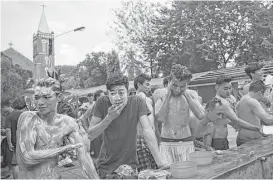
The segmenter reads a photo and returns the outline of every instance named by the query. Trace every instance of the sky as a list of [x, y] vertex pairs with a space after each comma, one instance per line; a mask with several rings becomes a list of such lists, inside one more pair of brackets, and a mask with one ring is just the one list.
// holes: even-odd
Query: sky
[[37, 32], [42, 12], [42, 4], [45, 4], [45, 12], [49, 27], [56, 35], [85, 25], [85, 31], [73, 32], [60, 36], [55, 39], [55, 65], [76, 65], [85, 58], [86, 53], [93, 51], [110, 51], [114, 46], [113, 42], [114, 36], [114, 32], [109, 28], [115, 17], [113, 10], [121, 6], [121, 2], [118, 0], [109, 0], [65, 1], [1, 1], [1, 51], [3, 51], [10, 47], [8, 43], [12, 42], [12, 47], [19, 52], [31, 60], [33, 55], [33, 34]]

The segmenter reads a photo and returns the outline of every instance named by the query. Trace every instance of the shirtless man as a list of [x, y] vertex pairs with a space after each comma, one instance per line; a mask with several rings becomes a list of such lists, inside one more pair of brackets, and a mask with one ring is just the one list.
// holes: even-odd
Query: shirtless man
[[[249, 93], [244, 96], [243, 96], [239, 102], [236, 107], [236, 111], [238, 115], [238, 117], [244, 120], [245, 121], [257, 126], [261, 126], [261, 123], [268, 126], [273, 124], [273, 116], [267, 113], [259, 102], [260, 100], [264, 98], [264, 93], [266, 89], [266, 87], [263, 81], [259, 80], [252, 83], [249, 87]], [[262, 135], [257, 132], [252, 131], [245, 129], [240, 129], [238, 134], [236, 144], [237, 142], [237, 146], [239, 146], [247, 142], [252, 140], [259, 139]]]
[[[209, 101], [206, 105], [205, 116], [201, 121], [199, 121], [197, 130], [193, 136], [196, 138], [197, 137], [203, 137], [204, 139], [204, 144], [210, 147], [212, 145], [208, 143], [210, 143], [215, 134], [219, 130], [216, 128], [222, 128], [223, 130], [223, 127], [219, 126], [220, 122], [223, 122], [223, 117], [225, 117], [231, 120], [241, 127], [245, 127], [251, 129], [255, 131], [261, 132], [261, 128], [258, 126], [252, 125], [248, 123], [245, 122], [237, 117], [234, 111], [230, 106], [228, 103], [226, 103], [222, 98], [222, 100], [218, 98], [214, 97], [213, 99]], [[225, 150], [223, 149], [217, 148], [213, 147], [217, 150]], [[213, 123], [213, 125], [210, 124]]]
[[[137, 128], [137, 146], [138, 166], [138, 170], [140, 171], [148, 169], [154, 169], [158, 168], [154, 159], [150, 151], [146, 142], [145, 141], [143, 134], [143, 130], [140, 123], [138, 123]], [[149, 116], [148, 114], [148, 118], [151, 128], [155, 131], [154, 113], [153, 110], [153, 103], [151, 99], [147, 97], [147, 94], [151, 91], [150, 84], [151, 78], [147, 75], [143, 73], [142, 73], [136, 77], [134, 81], [134, 88], [135, 86], [137, 96], [139, 96], [144, 99], [150, 112]]]
[[215, 128], [215, 132], [212, 139], [211, 144], [211, 146], [217, 150], [225, 150], [229, 149], [229, 143], [227, 138], [228, 134], [228, 130], [227, 126], [228, 124], [232, 126], [236, 129], [238, 129], [238, 126], [255, 131], [260, 131], [260, 128], [244, 122], [244, 121], [240, 119], [236, 116], [235, 111], [236, 101], [234, 97], [232, 99], [231, 94], [231, 89], [232, 87], [231, 82], [231, 78], [227, 76], [223, 75], [220, 76], [216, 78], [216, 95], [215, 97], [221, 100], [222, 104], [227, 107], [225, 111], [233, 115], [231, 116], [226, 116], [227, 114], [226, 112], [221, 119], [218, 121], [214, 123]]
[[[91, 157], [87, 154], [86, 150], [83, 146], [83, 140], [78, 131], [79, 131], [78, 125], [74, 119], [66, 115], [57, 114], [57, 103], [61, 100], [62, 88], [60, 84], [56, 79], [51, 78], [47, 78], [39, 81], [35, 89], [34, 96], [36, 106], [38, 111], [29, 111], [22, 113], [19, 118], [17, 132], [17, 144], [16, 151], [19, 170], [19, 179], [59, 179], [61, 175], [58, 168], [58, 155], [67, 151], [75, 149], [77, 150], [78, 159], [82, 166], [82, 167], [88, 178], [93, 179], [97, 179], [99, 178], [95, 170]], [[64, 146], [61, 145], [65, 136], [68, 136], [71, 144]]]
[[[170, 77], [168, 76], [163, 79], [163, 84], [164, 88], [162, 88], [156, 89], [152, 95], [152, 96], [154, 103], [154, 109], [158, 111], [160, 108], [164, 99], [167, 94], [167, 90], [169, 82]], [[157, 120], [157, 117], [153, 117], [155, 118], [155, 130], [158, 141], [160, 142], [160, 136], [162, 128], [162, 123]]]
[[[186, 67], [177, 64], [173, 66], [171, 72], [169, 86], [167, 90], [167, 94], [165, 97], [161, 107], [157, 105], [155, 110], [158, 121], [162, 122], [161, 139], [160, 147], [161, 155], [170, 163], [187, 160], [189, 154], [194, 152], [194, 144], [193, 144], [191, 131], [189, 126], [190, 120], [190, 109], [196, 117], [200, 120], [204, 117], [204, 109], [199, 101], [197, 96], [193, 93], [193, 91], [188, 89], [187, 86], [190, 81], [192, 76]], [[176, 152], [178, 153], [171, 153]]]

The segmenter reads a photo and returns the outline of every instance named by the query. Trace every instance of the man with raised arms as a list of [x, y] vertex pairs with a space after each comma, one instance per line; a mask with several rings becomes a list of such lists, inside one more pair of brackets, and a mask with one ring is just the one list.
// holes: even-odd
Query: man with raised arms
[[160, 106], [160, 98], [156, 104], [155, 114], [157, 117], [158, 121], [162, 122], [161, 139], [160, 147], [161, 155], [170, 163], [182, 161], [185, 161], [190, 153], [194, 152], [194, 145], [191, 132], [189, 125], [190, 121], [190, 110], [200, 121], [204, 116], [204, 109], [198, 99], [197, 93], [193, 91], [188, 89], [187, 86], [190, 81], [192, 76], [186, 67], [179, 64], [174, 64], [171, 70], [170, 80], [166, 95], [163, 99], [163, 101]]
[[[79, 133], [78, 125], [74, 119], [66, 115], [57, 114], [57, 103], [61, 100], [62, 90], [60, 83], [56, 79], [50, 78], [39, 80], [35, 89], [34, 96], [37, 111], [29, 111], [22, 113], [19, 118], [17, 132], [17, 144], [16, 151], [19, 170], [19, 179], [57, 179], [61, 178], [58, 166], [58, 155], [67, 151], [70, 150], [76, 149], [79, 162], [81, 163], [82, 167], [88, 178], [93, 179], [99, 179], [91, 158], [83, 145], [83, 141], [82, 137]], [[62, 147], [63, 138], [68, 136], [71, 144]]]
[[[250, 84], [248, 94], [242, 97], [236, 107], [236, 111], [239, 118], [243, 119], [245, 121], [257, 126], [261, 126], [261, 123], [268, 126], [273, 124], [273, 116], [267, 113], [266, 112], [259, 101], [264, 98], [264, 93], [266, 89], [266, 87], [262, 80], [259, 80], [254, 82]], [[240, 129], [237, 138], [237, 146], [239, 146], [247, 142], [253, 140], [261, 138], [261, 134], [257, 132], [245, 129]]]

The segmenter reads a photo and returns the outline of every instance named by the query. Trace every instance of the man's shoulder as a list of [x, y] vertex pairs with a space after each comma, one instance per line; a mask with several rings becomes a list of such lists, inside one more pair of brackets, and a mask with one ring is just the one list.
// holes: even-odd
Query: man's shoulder
[[187, 89], [187, 91], [192, 97], [197, 98], [198, 96], [198, 94], [195, 90]]
[[241, 99], [238, 104], [243, 105], [245, 106], [243, 107], [247, 106], [251, 106], [257, 104], [259, 104], [259, 100], [258, 102], [257, 100], [253, 98], [248, 95], [244, 95]]
[[158, 94], [159, 96], [163, 96], [167, 94], [167, 89], [165, 88], [159, 88], [161, 89], [156, 89], [154, 92], [154, 94]]
[[215, 97], [221, 100], [222, 104], [225, 105], [229, 105], [229, 104], [228, 100], [217, 95]]
[[57, 118], [59, 118], [59, 120], [64, 121], [66, 123], [71, 124], [69, 125], [73, 124], [77, 124], [76, 121], [77, 120], [65, 114], [59, 114], [58, 113]]
[[95, 104], [100, 103], [109, 103], [110, 101], [108, 96], [103, 96], [99, 97], [95, 103]]
[[20, 115], [20, 117], [28, 117], [26, 116], [32, 117], [36, 115], [37, 115], [37, 111], [23, 111]]

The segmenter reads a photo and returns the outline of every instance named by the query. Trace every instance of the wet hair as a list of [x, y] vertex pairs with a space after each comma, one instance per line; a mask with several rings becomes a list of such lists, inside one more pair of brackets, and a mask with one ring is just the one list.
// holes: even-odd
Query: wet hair
[[49, 77], [50, 78], [45, 78], [41, 79], [37, 82], [37, 86], [42, 87], [51, 87], [52, 91], [53, 91], [57, 94], [61, 93], [63, 90], [63, 89], [59, 81], [53, 78]]
[[192, 76], [191, 72], [188, 70], [186, 66], [182, 66], [179, 64], [174, 64], [171, 69], [171, 74], [170, 76], [172, 80], [174, 77], [180, 81], [185, 81], [183, 80], [190, 81], [192, 77]]
[[95, 94], [92, 93], [88, 93], [87, 97], [91, 97]]
[[222, 104], [221, 100], [215, 97], [212, 98], [212, 99], [208, 101], [205, 108], [208, 109], [213, 110], [216, 106], [216, 104], [220, 104], [218, 105], [222, 106]]
[[113, 87], [123, 85], [125, 86], [128, 91], [129, 82], [127, 77], [121, 74], [116, 74], [112, 76], [111, 76], [107, 79], [106, 86], [107, 90], [111, 90]]
[[230, 83], [232, 80], [232, 78], [228, 76], [224, 75], [221, 75], [217, 77], [216, 81], [216, 85], [221, 85], [225, 83]]
[[101, 90], [97, 90], [94, 94], [94, 101], [96, 101], [101, 95], [101, 93], [105, 93]]
[[13, 101], [12, 106], [14, 109], [21, 110], [27, 107], [24, 97], [18, 97]]
[[163, 81], [163, 86], [166, 87], [167, 87], [170, 79], [170, 77], [168, 76], [164, 78]]
[[263, 68], [264, 65], [262, 63], [258, 62], [252, 62], [250, 63], [249, 63], [245, 69], [246, 74], [250, 77], [251, 80], [252, 78], [251, 73], [255, 73], [255, 71], [257, 71]]
[[249, 88], [249, 92], [253, 92], [255, 93], [261, 91], [262, 93], [262, 94], [266, 91], [266, 87], [265, 83], [261, 80], [257, 80], [259, 81], [256, 81], [250, 84]]
[[151, 77], [149, 75], [142, 73], [141, 74], [137, 76], [134, 80], [134, 85], [135, 89], [138, 89], [138, 83], [140, 83], [142, 85], [143, 84], [145, 80], [150, 81], [151, 81]]

